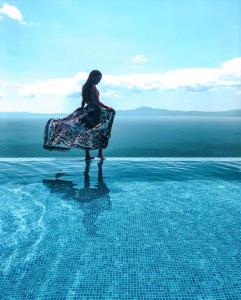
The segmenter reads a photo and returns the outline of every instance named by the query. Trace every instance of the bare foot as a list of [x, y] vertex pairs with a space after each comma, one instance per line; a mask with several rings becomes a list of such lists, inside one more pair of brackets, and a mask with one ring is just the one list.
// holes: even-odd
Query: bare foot
[[89, 160], [94, 159], [94, 157], [88, 156], [87, 157], [86, 155], [85, 160]]
[[102, 155], [98, 155], [99, 158], [103, 160], [106, 158]]

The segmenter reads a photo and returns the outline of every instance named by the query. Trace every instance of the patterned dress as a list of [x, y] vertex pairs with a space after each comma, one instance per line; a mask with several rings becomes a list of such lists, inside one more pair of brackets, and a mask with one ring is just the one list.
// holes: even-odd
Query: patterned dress
[[[106, 148], [111, 134], [111, 130], [115, 114], [115, 110], [108, 110], [98, 104], [98, 97], [96, 101], [89, 102], [86, 107], [77, 109], [65, 118], [48, 119], [44, 132], [44, 142], [43, 147], [48, 150], [53, 150], [64, 151], [69, 150], [73, 147], [92, 150], [102, 148]], [[98, 90], [95, 88], [98, 96], [99, 96]]]

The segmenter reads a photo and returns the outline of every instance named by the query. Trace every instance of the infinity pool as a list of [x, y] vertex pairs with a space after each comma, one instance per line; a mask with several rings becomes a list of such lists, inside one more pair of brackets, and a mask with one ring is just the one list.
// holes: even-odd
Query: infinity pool
[[118, 300], [161, 299], [241, 299], [241, 160], [237, 159], [194, 159], [147, 159], [109, 158], [102, 164], [98, 159], [86, 164], [84, 160], [75, 158], [15, 159], [0, 159], [0, 278], [0, 299], [114, 299]]

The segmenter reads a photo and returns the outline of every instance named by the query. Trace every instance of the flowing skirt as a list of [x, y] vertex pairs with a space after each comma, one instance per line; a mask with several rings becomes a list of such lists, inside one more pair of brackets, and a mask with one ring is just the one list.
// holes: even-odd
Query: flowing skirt
[[92, 150], [102, 148], [106, 148], [111, 134], [111, 130], [115, 114], [115, 110], [107, 110], [97, 105], [87, 105], [84, 109], [79, 108], [65, 118], [49, 119], [45, 127], [44, 134], [44, 142], [43, 147], [48, 150], [55, 150], [64, 151], [69, 150], [73, 147]]

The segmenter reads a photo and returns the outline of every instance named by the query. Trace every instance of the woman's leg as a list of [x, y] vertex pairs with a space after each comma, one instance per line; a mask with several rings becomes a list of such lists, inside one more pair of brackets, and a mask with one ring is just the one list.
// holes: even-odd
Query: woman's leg
[[86, 153], [85, 160], [95, 159], [93, 158], [95, 157], [91, 157], [89, 151], [89, 149], [86, 149], [85, 152]]
[[103, 156], [102, 148], [99, 148], [98, 155], [99, 158], [104, 159], [106, 158]]

